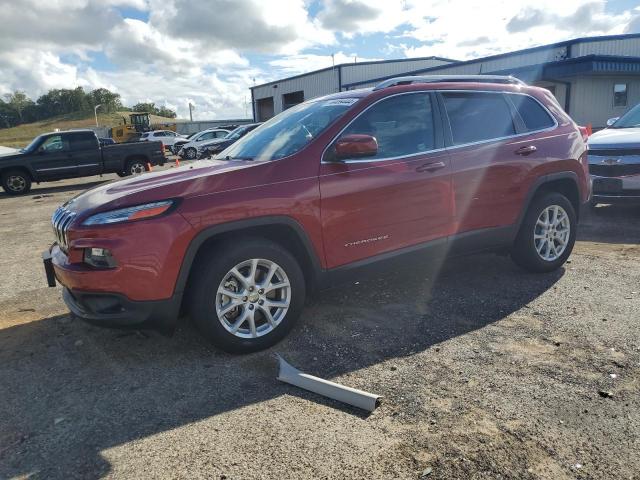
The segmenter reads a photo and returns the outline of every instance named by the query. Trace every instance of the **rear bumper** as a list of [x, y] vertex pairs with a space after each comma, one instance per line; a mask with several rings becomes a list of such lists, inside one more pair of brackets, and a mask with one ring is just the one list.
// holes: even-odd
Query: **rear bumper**
[[180, 300], [175, 298], [155, 301], [132, 301], [120, 294], [114, 293], [75, 291], [65, 287], [63, 291], [63, 300], [72, 313], [76, 316], [98, 326], [119, 328], [126, 327], [151, 327], [167, 332], [173, 331], [179, 315]]

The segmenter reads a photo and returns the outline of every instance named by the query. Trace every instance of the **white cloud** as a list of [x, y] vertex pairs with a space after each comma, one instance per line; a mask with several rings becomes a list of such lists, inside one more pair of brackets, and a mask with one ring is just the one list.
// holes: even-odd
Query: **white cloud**
[[282, 75], [294, 75], [307, 72], [314, 70], [330, 67], [335, 63], [335, 65], [345, 63], [349, 63], [366, 61], [379, 60], [379, 58], [360, 58], [355, 54], [346, 54], [342, 52], [336, 52], [333, 60], [331, 55], [303, 54], [291, 55], [270, 61], [269, 65], [278, 69], [278, 73]]
[[[586, 35], [640, 32], [640, 7], [618, 14], [606, 13], [604, 1], [563, 0], [538, 0], [534, 5], [524, 0], [485, 0], [479, 3], [460, 0], [324, 0], [315, 19], [309, 13], [312, 0], [0, 0], [2, 23], [0, 37], [0, 94], [20, 88], [34, 98], [51, 88], [104, 87], [121, 94], [126, 104], [148, 101], [176, 108], [181, 116], [188, 116], [188, 102], [196, 104], [197, 118], [243, 116], [253, 79], [259, 82], [331, 66], [330, 51], [336, 51], [335, 64], [352, 62], [360, 41], [375, 33], [386, 33], [387, 45], [378, 45], [380, 56], [439, 56], [462, 59], [499, 53]], [[120, 7], [129, 7], [149, 15], [148, 21], [123, 17]], [[258, 53], [265, 69], [251, 65], [248, 58]]]

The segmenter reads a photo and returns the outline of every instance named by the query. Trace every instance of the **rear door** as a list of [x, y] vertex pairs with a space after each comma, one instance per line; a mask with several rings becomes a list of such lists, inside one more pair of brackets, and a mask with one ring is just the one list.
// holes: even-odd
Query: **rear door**
[[447, 238], [451, 225], [451, 182], [449, 161], [443, 147], [438, 109], [431, 94], [424, 92], [409, 92], [388, 97], [376, 102], [359, 115], [338, 137], [350, 134], [365, 134], [374, 136], [378, 143], [378, 153], [375, 157], [328, 162], [334, 147], [329, 146], [320, 170], [321, 211], [327, 266], [331, 268], [384, 253], [436, 239]]
[[454, 215], [456, 233], [461, 233], [496, 227], [508, 226], [515, 223], [521, 211], [522, 203], [527, 192], [524, 187], [528, 173], [535, 163], [533, 159], [537, 156], [535, 142], [531, 143], [522, 130], [521, 120], [517, 116], [512, 102], [501, 92], [463, 91], [437, 93], [445, 114], [446, 137], [452, 165], [452, 179], [455, 204]]

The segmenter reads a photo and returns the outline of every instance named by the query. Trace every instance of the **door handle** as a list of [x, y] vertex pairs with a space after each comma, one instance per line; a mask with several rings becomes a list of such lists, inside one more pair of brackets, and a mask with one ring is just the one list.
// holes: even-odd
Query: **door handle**
[[520, 155], [524, 155], [524, 156], [528, 155], [537, 151], [537, 147], [533, 145], [527, 145], [529, 146], [524, 146], [520, 148], [518, 148], [515, 152], [515, 154]]
[[436, 161], [434, 162], [430, 162], [422, 165], [416, 168], [417, 173], [418, 172], [433, 172], [445, 167], [445, 163], [441, 161]]

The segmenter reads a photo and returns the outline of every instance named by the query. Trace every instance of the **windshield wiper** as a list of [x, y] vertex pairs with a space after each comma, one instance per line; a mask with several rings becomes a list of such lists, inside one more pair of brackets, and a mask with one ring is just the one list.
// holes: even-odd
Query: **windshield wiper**
[[228, 161], [233, 160], [240, 160], [251, 161], [255, 158], [251, 157], [232, 157], [228, 155], [227, 156], [223, 158]]

